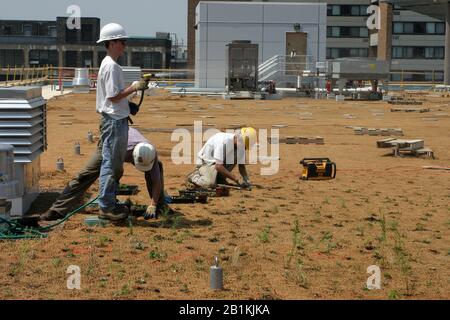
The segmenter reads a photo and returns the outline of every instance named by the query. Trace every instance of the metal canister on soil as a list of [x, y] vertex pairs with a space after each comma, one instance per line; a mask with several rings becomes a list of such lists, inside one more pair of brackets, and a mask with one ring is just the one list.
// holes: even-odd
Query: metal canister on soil
[[90, 143], [94, 143], [94, 137], [92, 131], [89, 131], [87, 135], [88, 142]]
[[210, 269], [210, 288], [213, 290], [223, 290], [223, 270], [219, 263], [218, 257], [215, 257], [215, 265], [211, 266]]
[[74, 151], [75, 155], [81, 155], [81, 147], [79, 142], [76, 142], [74, 146]]
[[56, 167], [58, 171], [64, 171], [64, 162], [63, 158], [58, 158], [56, 163]]

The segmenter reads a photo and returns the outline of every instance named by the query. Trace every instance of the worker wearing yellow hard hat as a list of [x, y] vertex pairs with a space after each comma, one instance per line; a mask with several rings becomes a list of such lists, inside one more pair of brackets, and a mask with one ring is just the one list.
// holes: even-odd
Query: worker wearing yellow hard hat
[[[187, 176], [187, 181], [190, 186], [204, 188], [214, 188], [219, 184], [228, 184], [227, 178], [234, 182], [239, 186], [243, 187], [250, 188], [251, 186], [245, 163], [246, 150], [250, 150], [257, 144], [257, 132], [254, 128], [246, 127], [231, 133], [220, 132], [209, 138], [197, 156], [197, 168]], [[242, 179], [235, 176], [232, 172], [237, 164]]]

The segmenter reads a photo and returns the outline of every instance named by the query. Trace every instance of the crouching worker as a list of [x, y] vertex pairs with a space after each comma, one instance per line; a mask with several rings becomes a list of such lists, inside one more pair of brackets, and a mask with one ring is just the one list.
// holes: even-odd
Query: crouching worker
[[[158, 160], [156, 148], [137, 130], [130, 126], [128, 134], [128, 143], [125, 162], [131, 163], [140, 171], [144, 172], [147, 188], [151, 201], [144, 216], [147, 219], [152, 218], [156, 218], [158, 213], [162, 212], [167, 209], [164, 199], [164, 190], [163, 167], [162, 163]], [[87, 164], [68, 184], [62, 193], [53, 205], [45, 214], [41, 216], [41, 220], [46, 221], [52, 221], [64, 218], [69, 213], [77, 208], [83, 200], [84, 194], [95, 181], [99, 178], [102, 161], [102, 147], [100, 142], [98, 147]], [[104, 216], [100, 213], [99, 217], [108, 220], [113, 220], [110, 215]]]
[[[247, 172], [245, 164], [245, 151], [248, 150], [256, 144], [257, 140], [256, 130], [253, 128], [242, 128], [241, 130], [237, 130], [233, 133], [225, 133], [221, 132], [216, 134], [209, 139], [198, 154], [197, 167], [193, 172], [188, 175], [187, 179], [188, 185], [193, 183], [194, 187], [205, 188], [214, 188], [219, 184], [227, 184], [227, 178], [234, 182], [239, 186], [244, 187], [250, 187], [251, 185]], [[242, 179], [238, 178], [232, 172], [237, 163]]]

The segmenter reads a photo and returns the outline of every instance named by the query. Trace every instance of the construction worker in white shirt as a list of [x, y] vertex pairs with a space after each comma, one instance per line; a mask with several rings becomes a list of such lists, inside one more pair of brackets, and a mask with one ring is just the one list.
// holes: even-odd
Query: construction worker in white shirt
[[[233, 133], [225, 133], [221, 132], [216, 134], [209, 139], [198, 154], [197, 163], [197, 168], [187, 176], [187, 182], [199, 188], [214, 188], [219, 184], [227, 184], [227, 179], [233, 181], [239, 186], [246, 187], [250, 187], [251, 183], [245, 165], [245, 152], [253, 147], [257, 142], [257, 134], [255, 128], [242, 128], [241, 130], [237, 130]], [[235, 176], [232, 172], [237, 163], [242, 180]]]
[[123, 165], [127, 151], [128, 131], [128, 120], [130, 113], [130, 109], [127, 97], [138, 91], [148, 89], [148, 83], [144, 80], [134, 83], [130, 87], [125, 88], [123, 72], [121, 66], [116, 62], [124, 53], [126, 46], [126, 40], [128, 37], [123, 27], [115, 23], [111, 23], [102, 28], [99, 39], [96, 43], [104, 43], [108, 53], [102, 62], [98, 75], [97, 86], [97, 97], [96, 110], [101, 116], [102, 163], [100, 173], [99, 182], [100, 180], [99, 193], [100, 218], [116, 221], [125, 219], [128, 215], [128, 208], [125, 206], [117, 206], [116, 198], [119, 188], [119, 182], [123, 174]]

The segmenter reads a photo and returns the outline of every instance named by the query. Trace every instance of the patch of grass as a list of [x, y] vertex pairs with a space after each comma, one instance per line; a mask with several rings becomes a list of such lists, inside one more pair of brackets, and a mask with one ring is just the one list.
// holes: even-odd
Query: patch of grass
[[219, 239], [215, 236], [210, 238], [209, 237], [208, 241], [214, 243], [220, 242], [219, 241]]
[[148, 256], [150, 259], [155, 260], [161, 260], [159, 261], [165, 260], [165, 259], [167, 256], [168, 255], [163, 252], [159, 251], [159, 249], [157, 247], [151, 251], [150, 252]]
[[264, 244], [269, 242], [269, 236], [271, 228], [271, 226], [270, 225], [266, 225], [262, 231], [258, 235], [258, 239]]
[[301, 238], [301, 233], [298, 220], [294, 221], [294, 226], [292, 230], [292, 246], [287, 258], [286, 264], [285, 268], [290, 268], [292, 258], [297, 254], [298, 250], [302, 250], [304, 248], [304, 244]]
[[397, 300], [401, 298], [401, 296], [399, 292], [395, 290], [390, 290], [388, 296], [389, 299], [392, 300]]
[[406, 294], [408, 296], [412, 295], [413, 290], [410, 278], [412, 274], [411, 266], [409, 261], [410, 257], [404, 246], [402, 238], [398, 230], [394, 230], [394, 235], [395, 243], [394, 247], [394, 251], [396, 258], [396, 262], [400, 269], [402, 276], [405, 288]]
[[357, 231], [356, 236], [363, 237], [364, 237], [365, 233], [364, 235], [364, 228], [360, 226], [359, 226], [354, 229]]
[[122, 296], [128, 296], [131, 292], [131, 290], [128, 284], [124, 285], [123, 285], [120, 290], [115, 293], [114, 295], [115, 297]]
[[325, 198], [323, 202], [325, 204], [330, 204], [330, 200], [329, 200], [328, 196], [325, 196]]
[[192, 235], [191, 231], [187, 230], [185, 230], [180, 234], [178, 234], [177, 232], [175, 241], [178, 245], [179, 244], [183, 243], [183, 241], [190, 237], [192, 237]]
[[118, 279], [121, 280], [125, 277], [126, 274], [126, 270], [122, 269], [120, 269], [117, 274]]
[[420, 223], [418, 223], [417, 222], [416, 227], [413, 231], [426, 231], [426, 229], [424, 225]]
[[59, 258], [55, 257], [56, 258], [52, 258], [52, 262], [53, 266], [55, 266], [57, 268], [61, 266], [62, 262], [63, 261]]
[[347, 207], [346, 200], [344, 198], [340, 198], [341, 204], [341, 208], [343, 209], [347, 209]]
[[375, 253], [374, 257], [381, 261], [380, 262], [380, 263], [383, 268], [387, 268], [387, 259], [386, 261], [385, 256], [387, 237], [387, 226], [385, 214], [380, 211], [379, 223], [380, 225], [380, 236], [378, 237], [379, 247], [375, 252]]
[[397, 230], [398, 226], [398, 222], [396, 221], [390, 221], [389, 224], [389, 229], [390, 231], [394, 231]]
[[266, 242], [267, 244], [270, 240], [269, 238], [271, 227], [270, 225], [266, 225], [262, 231], [257, 235], [258, 239], [259, 239], [263, 246], [263, 252], [265, 258], [266, 256]]
[[139, 240], [135, 241], [135, 242], [133, 246], [135, 250], [137, 250], [141, 251], [145, 250], [146, 246], [145, 246], [144, 242], [143, 242]]
[[333, 237], [332, 233], [328, 232], [323, 232], [322, 238], [321, 239], [317, 245], [318, 248], [319, 246], [319, 245], [323, 243], [325, 246], [325, 248], [319, 252], [329, 254], [333, 250], [338, 247], [337, 243], [333, 242]]
[[299, 286], [304, 288], [307, 289], [308, 289], [308, 281], [306, 275], [303, 271], [303, 263], [302, 259], [298, 258], [297, 257], [296, 264], [296, 281]]
[[17, 263], [13, 263], [9, 272], [8, 275], [12, 277], [16, 276], [19, 273], [24, 269], [29, 251], [28, 243], [26, 242], [21, 242], [19, 247], [18, 250], [18, 261]]
[[278, 214], [279, 212], [278, 206], [276, 205], [275, 204], [272, 208], [272, 213], [274, 214]]
[[100, 248], [108, 247], [107, 246], [107, 244], [112, 241], [108, 236], [104, 235], [100, 235], [97, 246]]

